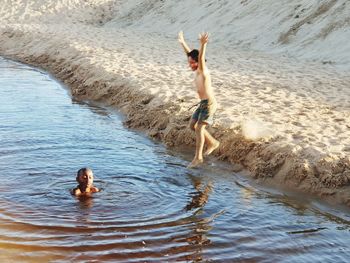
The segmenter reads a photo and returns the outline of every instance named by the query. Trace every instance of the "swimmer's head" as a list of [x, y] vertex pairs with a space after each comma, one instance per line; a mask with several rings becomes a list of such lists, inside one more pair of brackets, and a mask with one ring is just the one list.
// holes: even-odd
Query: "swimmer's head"
[[188, 62], [190, 67], [193, 71], [197, 70], [198, 66], [198, 61], [199, 51], [197, 49], [193, 49], [193, 50], [187, 53], [188, 58]]
[[76, 181], [78, 182], [81, 187], [86, 189], [87, 188], [91, 187], [93, 185], [93, 181], [94, 177], [92, 170], [89, 168], [81, 168], [77, 173]]

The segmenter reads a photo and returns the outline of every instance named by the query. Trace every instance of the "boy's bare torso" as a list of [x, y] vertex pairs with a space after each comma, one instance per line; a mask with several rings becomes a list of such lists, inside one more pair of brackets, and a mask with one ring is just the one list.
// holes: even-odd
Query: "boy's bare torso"
[[78, 185], [77, 187], [73, 189], [71, 193], [76, 196], [84, 195], [88, 195], [88, 196], [92, 194], [93, 193], [99, 192], [99, 189], [98, 188], [93, 186], [94, 187], [90, 187], [83, 190], [80, 189]]
[[194, 84], [196, 88], [198, 95], [201, 100], [204, 100], [208, 99], [211, 104], [215, 104], [216, 106], [216, 102], [213, 90], [211, 83], [211, 78], [210, 73], [208, 69], [204, 69], [203, 71], [199, 71], [197, 70], [195, 74]]

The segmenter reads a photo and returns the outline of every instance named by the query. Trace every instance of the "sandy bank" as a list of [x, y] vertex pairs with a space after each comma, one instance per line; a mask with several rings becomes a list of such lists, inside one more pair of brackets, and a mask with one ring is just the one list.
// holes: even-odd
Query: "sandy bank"
[[[216, 43], [214, 34], [208, 49], [208, 65], [211, 70], [219, 105], [213, 132], [222, 142], [220, 149], [215, 154], [217, 158], [241, 165], [251, 172], [252, 177], [274, 184], [279, 184], [339, 202], [350, 206], [350, 106], [349, 75], [331, 66], [318, 63], [302, 61], [278, 55], [269, 54], [233, 46], [228, 50], [225, 43]], [[57, 14], [45, 19], [36, 17], [28, 21], [13, 21], [10, 15], [0, 27], [0, 54], [15, 59], [41, 67], [52, 73], [70, 87], [74, 96], [80, 99], [96, 100], [120, 108], [126, 115], [126, 124], [130, 127], [143, 129], [169, 146], [194, 145], [194, 135], [186, 128], [191, 112], [190, 107], [197, 102], [196, 94], [191, 85], [192, 74], [187, 68], [186, 62], [175, 36], [160, 33], [146, 33], [138, 28], [117, 28], [111, 26], [113, 10], [108, 15], [100, 15], [98, 19], [93, 15], [88, 20], [68, 19], [57, 24]], [[197, 45], [194, 41], [190, 38], [190, 44]]]

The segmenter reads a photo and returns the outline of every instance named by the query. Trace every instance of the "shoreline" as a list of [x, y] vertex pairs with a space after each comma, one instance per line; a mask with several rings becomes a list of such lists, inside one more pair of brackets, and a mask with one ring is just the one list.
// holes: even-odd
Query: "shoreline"
[[[194, 136], [187, 126], [191, 113], [188, 108], [196, 102], [195, 93], [187, 90], [191, 80], [188, 75], [184, 58], [174, 62], [168, 60], [164, 62], [152, 57], [153, 61], [146, 58], [137, 61], [138, 54], [132, 55], [133, 49], [128, 46], [128, 42], [139, 43], [133, 33], [119, 32], [119, 42], [112, 42], [116, 47], [109, 49], [108, 43], [95, 45], [91, 37], [97, 29], [86, 29], [87, 34], [77, 41], [74, 34], [85, 26], [73, 28], [66, 38], [61, 37], [65, 28], [57, 29], [57, 37], [50, 27], [31, 28], [26, 26], [21, 27], [0, 30], [0, 54], [6, 58], [12, 59], [44, 69], [61, 81], [70, 89], [73, 97], [97, 101], [119, 109], [125, 116], [126, 127], [144, 130], [148, 135], [161, 141], [169, 147], [184, 145], [194, 146], [195, 141]], [[293, 145], [286, 140], [283, 133], [258, 139], [247, 139], [242, 130], [241, 120], [228, 123], [229, 119], [223, 117], [225, 112], [221, 111], [220, 119], [210, 130], [221, 142], [220, 148], [213, 155], [220, 160], [226, 161], [232, 164], [239, 164], [250, 172], [252, 178], [276, 186], [281, 185], [287, 188], [316, 196], [324, 200], [350, 206], [350, 158], [345, 155], [321, 153], [312, 147], [307, 148], [302, 145]], [[168, 84], [175, 80], [175, 85], [182, 85], [185, 76], [188, 82], [182, 92], [172, 91]], [[249, 101], [254, 98], [254, 86], [249, 86], [249, 91], [241, 96]], [[226, 72], [214, 71], [214, 75], [218, 80], [229, 78]], [[152, 48], [152, 43], [143, 45], [140, 50], [145, 52]], [[245, 111], [244, 104], [237, 106], [238, 113]], [[298, 130], [291, 134], [293, 140], [298, 140]], [[220, 103], [229, 108], [233, 105], [223, 100]], [[280, 103], [276, 98], [262, 103]], [[154, 69], [154, 77], [148, 75], [146, 71]], [[216, 86], [225, 88], [225, 83], [216, 82]], [[264, 114], [268, 117], [271, 110], [267, 107]], [[177, 76], [187, 74], [177, 81]], [[323, 110], [333, 110], [326, 105]], [[89, 47], [88, 39], [93, 42]], [[157, 75], [164, 70], [164, 75]], [[108, 56], [115, 54], [114, 59]], [[168, 78], [169, 82], [161, 82]], [[103, 68], [108, 63], [112, 65]], [[170, 51], [166, 49], [162, 54]], [[176, 62], [181, 63], [181, 68]], [[304, 101], [300, 106], [305, 106]], [[158, 41], [159, 35], [154, 42]], [[107, 39], [107, 32], [104, 36]]]

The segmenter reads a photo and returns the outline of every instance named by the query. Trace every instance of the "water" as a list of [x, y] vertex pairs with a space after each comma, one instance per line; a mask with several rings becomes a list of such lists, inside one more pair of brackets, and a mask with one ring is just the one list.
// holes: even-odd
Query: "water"
[[[313, 201], [301, 200], [255, 187], [252, 182], [231, 172], [229, 167], [211, 160], [204, 168], [193, 170], [185, 169], [191, 156], [184, 153], [174, 152], [136, 132], [125, 129], [122, 124], [122, 117], [112, 110], [88, 103], [74, 101], [65, 88], [47, 74], [27, 66], [0, 59], [0, 220], [0, 262], [215, 262], [346, 262], [350, 255], [350, 216], [344, 211], [333, 211], [328, 208], [318, 208]], [[69, 190], [76, 186], [75, 174], [78, 169], [85, 166], [91, 167], [95, 174], [95, 185], [103, 190], [92, 198], [78, 199], [69, 194]]]

